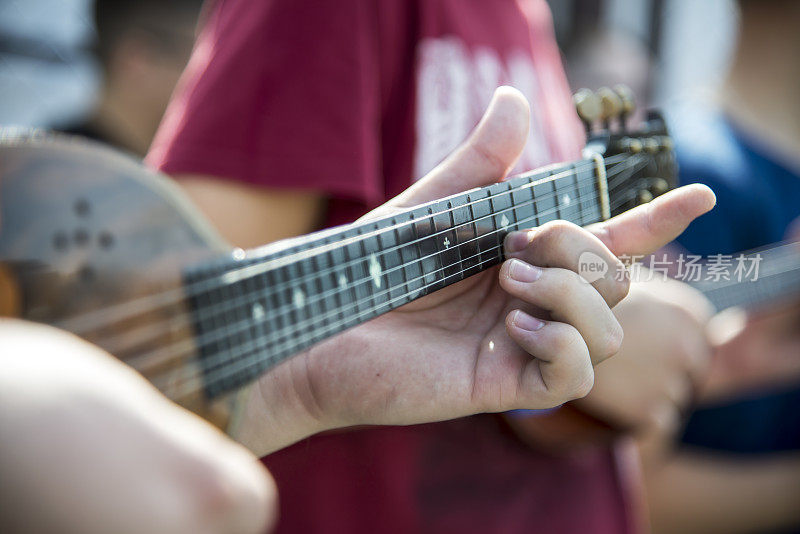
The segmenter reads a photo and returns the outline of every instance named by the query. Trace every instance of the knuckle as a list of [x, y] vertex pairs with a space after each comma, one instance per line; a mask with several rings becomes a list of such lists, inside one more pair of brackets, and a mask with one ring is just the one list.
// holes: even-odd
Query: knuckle
[[[622, 301], [629, 293], [631, 285], [630, 277], [628, 275], [620, 277], [615, 276], [612, 281], [609, 291], [609, 303], [612, 307]], [[618, 268], [624, 268], [621, 262], [619, 262]]]
[[563, 324], [555, 333], [552, 340], [552, 346], [554, 351], [560, 355], [568, 355], [580, 354], [582, 349], [585, 345], [582, 337], [576, 328], [567, 324]]
[[554, 247], [559, 248], [570, 239], [570, 237], [575, 235], [575, 232], [582, 232], [580, 228], [572, 223], [562, 220], [557, 220], [546, 223], [539, 228], [538, 234], [549, 247]]
[[619, 322], [615, 318], [605, 333], [605, 339], [602, 346], [602, 352], [600, 356], [604, 360], [613, 356], [621, 350], [624, 338], [624, 332]]
[[592, 390], [594, 383], [594, 373], [591, 365], [584, 366], [582, 374], [576, 382], [572, 392], [572, 399], [579, 399], [587, 396]]
[[562, 220], [557, 220], [548, 222], [544, 226], [550, 231], [561, 233], [565, 233], [581, 232], [582, 230], [576, 225], [568, 221]]

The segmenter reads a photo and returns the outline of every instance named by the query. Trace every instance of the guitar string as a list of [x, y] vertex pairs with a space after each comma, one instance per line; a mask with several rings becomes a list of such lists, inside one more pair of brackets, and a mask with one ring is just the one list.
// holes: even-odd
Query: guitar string
[[[245, 304], [254, 304], [259, 301], [266, 301], [276, 293], [268, 293], [259, 295], [244, 294], [212, 308], [202, 315], [207, 319], [211, 313], [218, 316], [217, 312], [221, 310], [225, 311], [238, 308]], [[141, 362], [148, 359], [155, 360], [149, 363], [149, 367], [166, 364], [162, 356], [154, 357], [153, 353], [161, 354], [168, 347], [163, 347], [127, 360], [131, 365], [141, 369]], [[194, 347], [203, 347], [209, 342], [213, 342], [219, 339], [216, 334], [224, 335], [226, 327], [220, 327], [207, 333], [190, 345]], [[431, 254], [382, 272], [382, 276], [396, 270], [415, 264], [421, 265], [423, 261], [438, 256], [440, 251]], [[270, 311], [272, 315], [261, 318], [265, 322], [283, 316], [288, 312], [293, 312], [293, 305], [287, 304], [280, 308]], [[347, 290], [352, 290], [365, 283], [372, 283], [374, 279], [370, 276], [361, 279], [348, 284]], [[312, 302], [305, 302], [309, 304], [320, 301], [340, 293], [340, 289], [336, 288], [325, 294], [315, 296]], [[458, 245], [467, 244], [505, 231], [504, 229], [499, 229], [466, 241]], [[559, 208], [555, 207], [549, 212], [545, 212], [535, 215], [529, 218], [543, 217], [557, 212]], [[283, 290], [289, 289], [298, 282], [294, 280], [285, 286]], [[579, 204], [589, 203], [592, 199], [579, 200]], [[364, 259], [359, 259], [357, 263], [362, 263]], [[521, 221], [514, 224], [520, 225]], [[593, 207], [597, 207], [596, 201]], [[581, 219], [585, 215], [581, 213]]]
[[[209, 344], [244, 331], [244, 324], [253, 320], [251, 318], [240, 322], [216, 328], [192, 340], [182, 341], [187, 345], [185, 349], [191, 350], [204, 347]], [[168, 346], [159, 348], [126, 360], [129, 365], [141, 370], [149, 367], [160, 366], [181, 355], [173, 352], [173, 347]], [[296, 308], [291, 304], [286, 304], [281, 307], [271, 311], [272, 315], [266, 315], [259, 321], [266, 322], [276, 319], [285, 319], [289, 313], [296, 312]], [[267, 297], [260, 295], [248, 294], [232, 299], [239, 301], [234, 305], [224, 307], [228, 309], [237, 309], [246, 304], [252, 305], [258, 302], [266, 301]], [[422, 272], [423, 261], [435, 258], [441, 252], [437, 252], [411, 261], [383, 272], [381, 276], [389, 274], [397, 270], [414, 265], [419, 266]], [[386, 293], [398, 289], [388, 287], [384, 290], [373, 293], [359, 301], [355, 301], [337, 310], [331, 310], [328, 314], [338, 314], [344, 309], [384, 295]], [[319, 295], [304, 303], [304, 307], [308, 307], [313, 304], [334, 296], [340, 292], [338, 288], [329, 291], [327, 295]], [[373, 277], [366, 277], [349, 285], [346, 291], [356, 291], [356, 288], [364, 284], [374, 284]], [[493, 236], [506, 230], [499, 229], [483, 235], [479, 238], [471, 239], [462, 243], [463, 244]], [[403, 283], [411, 283], [436, 273], [441, 269], [437, 269]], [[293, 328], [298, 328], [303, 325], [289, 325], [273, 333], [280, 334]], [[483, 251], [477, 255], [491, 253], [503, 247], [499, 245]], [[459, 263], [473, 258], [469, 257], [461, 259]], [[243, 329], [234, 329], [238, 325], [243, 325]], [[217, 312], [214, 317], [221, 317]], [[215, 311], [220, 311], [219, 306]], [[233, 326], [234, 330], [230, 331]]]
[[[268, 292], [259, 294], [258, 299], [266, 301], [282, 292], [303, 284], [312, 284], [319, 281], [326, 276], [332, 275], [354, 266], [361, 266], [367, 258], [359, 257], [325, 269], [264, 289]], [[380, 256], [387, 255], [393, 251], [398, 252], [403, 248], [428, 239], [434, 239], [439, 236], [479, 222], [484, 219], [496, 217], [505, 212], [520, 208], [523, 204], [518, 204], [466, 223], [459, 224], [445, 231], [436, 232], [424, 237], [382, 250]], [[253, 296], [245, 294], [225, 301], [219, 305], [201, 310], [197, 314], [197, 320], [205, 320], [221, 311], [225, 312], [238, 307], [245, 303], [251, 303]], [[339, 285], [313, 297], [305, 302], [310, 305], [345, 291], [353, 289], [373, 280], [372, 276], [368, 275], [363, 278], [350, 281], [343, 285]], [[437, 256], [442, 252], [437, 251], [383, 271], [381, 275], [388, 275], [395, 271]], [[288, 303], [277, 309], [270, 309], [264, 320], [268, 321], [283, 314], [287, 309], [291, 309], [292, 305]], [[455, 246], [462, 246], [494, 235], [499, 229], [459, 243]], [[538, 214], [539, 218], [546, 217], [564, 209], [557, 206], [549, 210]], [[588, 201], [578, 199], [578, 210], [583, 210], [583, 205]], [[170, 328], [164, 328], [164, 333], [168, 332]], [[121, 350], [131, 350], [131, 346]], [[380, 253], [375, 253], [376, 259]]]
[[[126, 360], [131, 365], [139, 369], [143, 369], [166, 364], [171, 356], [170, 347], [162, 347]], [[204, 314], [205, 319], [212, 314], [219, 316], [217, 311], [235, 309], [245, 304], [253, 305], [257, 302], [264, 301], [276, 294], [258, 295], [246, 294], [214, 307]], [[225, 332], [231, 325], [227, 325], [206, 333], [198, 339], [187, 343], [185, 350], [191, 350], [197, 347], [204, 347], [210, 342], [218, 341]], [[265, 322], [284, 316], [293, 311], [292, 305], [287, 304], [280, 308], [270, 311], [271, 315], [261, 319]], [[421, 269], [422, 261], [436, 257], [441, 252], [436, 252], [383, 272], [382, 276], [396, 270], [414, 264], [419, 264]], [[349, 284], [346, 290], [352, 290], [365, 283], [373, 283], [373, 278], [369, 276]], [[340, 289], [334, 289], [325, 294], [316, 296], [309, 304], [331, 297], [340, 292]], [[505, 231], [504, 229], [499, 229], [459, 244], [463, 245]], [[560, 208], [556, 207], [550, 213], [544, 212], [530, 218], [542, 217], [556, 212]], [[579, 200], [580, 205], [587, 203], [591, 200]], [[290, 288], [296, 281], [286, 285], [286, 289]], [[585, 208], [578, 207], [580, 212]], [[142, 365], [146, 360], [147, 366]], [[181, 315], [188, 315], [184, 311]], [[586, 215], [582, 212], [581, 218]], [[360, 264], [364, 259], [359, 259]], [[514, 224], [522, 224], [522, 221]]]
[[[122, 312], [129, 313], [132, 303], [122, 303], [100, 310], [95, 310], [60, 323], [55, 326], [79, 333], [88, 328], [94, 329], [99, 327], [99, 323], [90, 323], [89, 327], [78, 326], [79, 322], [83, 320], [88, 316], [103, 316], [108, 323], [108, 314], [113, 308], [122, 307]], [[211, 288], [215, 288], [219, 277], [193, 283], [175, 291], [164, 292], [170, 297], [178, 297], [170, 301], [163, 304], [175, 303]], [[359, 242], [375, 235], [408, 225], [421, 222], [429, 222], [436, 216], [446, 214], [458, 208], [454, 207], [432, 214], [426, 215], [424, 218], [397, 224], [352, 237], [350, 241]], [[319, 249], [327, 248], [325, 244], [310, 249], [296, 252], [284, 257], [276, 258], [267, 262], [270, 268], [277, 268], [311, 255], [319, 254]], [[488, 197], [465, 204], [467, 206], [492, 198], [499, 198], [504, 195], [513, 193], [513, 191], [504, 191], [493, 197]], [[149, 304], [148, 300], [151, 296], [138, 298], [133, 300], [143, 300], [142, 304]], [[561, 172], [546, 179], [547, 180], [557, 179], [562, 176]], [[131, 313], [143, 313], [151, 311], [150, 307]], [[234, 273], [248, 267], [239, 267], [225, 274]], [[565, 171], [563, 175], [570, 175], [570, 171]], [[121, 320], [130, 317], [130, 315], [124, 315]], [[343, 226], [342, 231], [346, 230], [349, 226]], [[551, 192], [549, 198], [556, 198]], [[199, 292], [194, 291], [199, 287]]]
[[[226, 351], [223, 358], [215, 358], [216, 369], [211, 372], [195, 371], [189, 367], [183, 367], [164, 373], [150, 381], [175, 401], [207, 387], [211, 388], [222, 383], [241, 371], [258, 368], [264, 365], [265, 359], [255, 361], [239, 357], [259, 347], [258, 339], [237, 346], [233, 351]], [[469, 269], [463, 269], [417, 289], [412, 292], [408, 292], [393, 298], [388, 301], [357, 312], [345, 320], [340, 320], [324, 326], [316, 326], [328, 316], [310, 318], [306, 320], [317, 336], [327, 336], [328, 331], [335, 333], [352, 321], [357, 321], [353, 326], [364, 317], [392, 305], [429, 288], [443, 283], [449, 278], [461, 275], [474, 269], [479, 269], [484, 264], [496, 261], [498, 258], [491, 258], [478, 263]], [[271, 348], [274, 355], [286, 350], [293, 351], [315, 337], [303, 339], [288, 339]], [[176, 392], [170, 392], [170, 383], [177, 384], [183, 389]], [[365, 298], [358, 302], [347, 305], [346, 309], [372, 299]], [[444, 270], [443, 267], [427, 274], [429, 276]], [[279, 362], [275, 362], [264, 369], [265, 371]], [[166, 376], [167, 384], [161, 384]], [[425, 278], [425, 274], [416, 279]], [[192, 384], [189, 388], [183, 384]], [[503, 247], [493, 247], [497, 250]], [[178, 378], [173, 377], [177, 372]], [[281, 361], [287, 358], [282, 356]], [[173, 378], [169, 379], [170, 374]]]
[[[214, 279], [142, 297], [137, 297], [125, 302], [77, 315], [56, 323], [56, 326], [80, 334], [85, 334], [87, 330], [101, 328], [162, 307], [177, 303], [200, 292], [195, 292], [198, 287], [202, 287], [201, 291], [205, 291]], [[492, 197], [483, 198], [428, 215], [423, 218], [404, 222], [353, 237], [358, 242], [378, 234], [419, 222], [430, 222], [434, 217], [490, 199], [496, 199], [504, 195], [510, 195], [524, 188], [536, 186], [592, 167], [595, 163], [584, 160], [573, 164], [573, 170], [564, 171], [516, 189], [501, 192]], [[318, 254], [322, 246], [298, 252], [270, 261], [270, 268], [276, 268], [310, 255]], [[619, 155], [607, 159], [606, 164], [612, 164], [617, 157], [621, 160], [634, 158], [623, 155]], [[557, 198], [553, 192], [537, 200]], [[159, 301], [154, 308], [151, 304], [155, 300]], [[543, 172], [539, 170], [530, 173]], [[415, 209], [421, 206], [409, 208]]]
[[[417, 292], [422, 291], [427, 288], [441, 283], [448, 278], [459, 275], [477, 268], [482, 264], [494, 261], [494, 257], [486, 260], [468, 268], [446, 276], [442, 279], [400, 296], [396, 297], [388, 302], [373, 307], [356, 314], [355, 319], [360, 319], [361, 316], [369, 314], [391, 305], [395, 301], [401, 301]], [[239, 369], [234, 361], [236, 356], [229, 358], [229, 362], [233, 363], [234, 367], [227, 366], [219, 367], [218, 365], [216, 374], [211, 374], [204, 380], [200, 382], [200, 387], [210, 387], [229, 378], [233, 375], [241, 370], [245, 371], [249, 369], [246, 365], [243, 369]], [[276, 346], [273, 350], [279, 352], [287, 349], [291, 351], [289, 355], [293, 354], [296, 348], [320, 335], [320, 330], [312, 325], [317, 322], [324, 321], [325, 317], [308, 318], [305, 322], [310, 322], [314, 331], [318, 333], [310, 338], [293, 340], [287, 338], [288, 345], [284, 342], [285, 346], [279, 349]], [[342, 326], [346, 326], [354, 318], [352, 317], [346, 320], [341, 320], [337, 323], [333, 323], [322, 329], [323, 334], [332, 328], [338, 328]], [[258, 341], [254, 341], [246, 344], [243, 350], [246, 353], [258, 348], [267, 348], [266, 346], [260, 347]], [[200, 372], [191, 374], [187, 377], [182, 377], [183, 380], [191, 381], [201, 379], [206, 373]], [[263, 359], [259, 361], [240, 360], [240, 364], [245, 361], [249, 363], [251, 368], [257, 368], [263, 365], [264, 361]], [[455, 266], [455, 263], [447, 267], [443, 267], [434, 271], [437, 272]], [[184, 396], [197, 391], [185, 391], [178, 394]], [[788, 271], [797, 270], [796, 265], [786, 270]], [[743, 281], [738, 284], [743, 284], [747, 281]], [[225, 363], [224, 361], [215, 363]], [[502, 247], [496, 247], [496, 250]], [[370, 299], [362, 299], [365, 301]], [[316, 341], [321, 341], [321, 338]]]
[[[457, 276], [471, 270], [480, 269], [480, 265], [497, 260], [497, 258], [491, 258], [456, 272], [432, 283], [413, 290], [392, 299], [387, 303], [383, 303], [358, 313], [355, 317], [359, 317], [391, 305], [395, 301], [406, 298], [435, 285], [440, 284], [445, 280], [453, 276]], [[298, 325], [292, 326], [296, 328], [314, 324], [328, 319], [332, 316], [343, 314], [348, 308], [359, 307], [364, 303], [391, 290], [387, 289], [377, 294], [367, 297], [331, 312], [315, 317], [310, 317]], [[240, 345], [233, 350], [212, 359], [205, 363], [220, 364], [238, 357], [240, 353], [248, 352], [251, 347], [258, 346], [259, 342], [255, 340]], [[411, 280], [413, 282], [434, 274], [457, 266], [457, 264], [478, 257], [483, 254], [499, 251], [503, 246], [497, 246], [452, 264], [434, 270]], [[286, 342], [279, 341], [286, 335], [277, 338], [276, 344], [283, 347], [275, 347], [276, 350], [285, 350], [287, 343], [289, 347], [300, 346], [305, 340], [294, 341], [288, 338]], [[326, 327], [322, 332], [333, 328], [337, 328], [353, 320], [353, 316], [346, 320], [341, 320]], [[188, 377], [183, 376], [178, 379], [179, 382], [184, 382], [192, 379], [191, 371]], [[240, 323], [246, 323], [248, 328], [253, 326], [252, 319], [246, 319]], [[186, 371], [178, 369], [167, 373], [172, 375], [182, 372], [186, 375]], [[263, 365], [263, 359], [255, 364], [256, 365]], [[319, 330], [315, 328], [317, 333], [315, 337], [319, 335]], [[197, 376], [208, 373], [199, 372]], [[224, 376], [226, 371], [222, 370]]]

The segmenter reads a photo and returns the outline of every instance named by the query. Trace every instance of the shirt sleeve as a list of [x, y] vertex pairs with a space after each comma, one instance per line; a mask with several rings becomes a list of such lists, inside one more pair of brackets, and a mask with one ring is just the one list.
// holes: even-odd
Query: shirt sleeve
[[374, 9], [367, 0], [345, 0], [334, 2], [315, 2], [311, 0], [219, 0], [204, 27], [147, 158], [148, 163], [169, 174], [200, 173], [268, 187], [322, 191], [326, 195], [371, 203], [384, 197], [380, 172], [378, 115], [380, 107], [379, 80]]

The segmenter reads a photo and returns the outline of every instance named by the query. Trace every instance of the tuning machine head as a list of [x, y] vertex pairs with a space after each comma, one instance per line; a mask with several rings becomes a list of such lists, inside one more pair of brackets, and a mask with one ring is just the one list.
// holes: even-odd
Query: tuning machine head
[[613, 90], [620, 100], [622, 105], [621, 117], [623, 122], [627, 120], [632, 115], [636, 108], [635, 98], [632, 90], [626, 84], [618, 84], [613, 87]]
[[598, 122], [602, 123], [605, 130], [611, 130], [612, 125], [616, 123], [622, 131], [626, 129], [626, 121], [635, 109], [635, 102], [632, 91], [625, 85], [620, 84], [612, 88], [602, 87], [595, 92], [584, 88], [576, 92], [573, 98], [577, 112], [587, 130], [587, 134], [591, 132], [593, 126]]
[[611, 122], [617, 120], [620, 116], [623, 110], [623, 103], [619, 96], [613, 91], [607, 87], [602, 87], [596, 92], [601, 101], [602, 113], [602, 119], [608, 128]]
[[649, 177], [641, 180], [639, 184], [639, 188], [636, 194], [636, 198], [635, 202], [637, 205], [644, 204], [665, 193], [670, 189], [670, 184], [666, 179], [658, 177]]
[[599, 95], [588, 89], [584, 88], [579, 90], [574, 94], [573, 99], [577, 113], [586, 128], [588, 134], [591, 130], [593, 125], [602, 117], [603, 109]]

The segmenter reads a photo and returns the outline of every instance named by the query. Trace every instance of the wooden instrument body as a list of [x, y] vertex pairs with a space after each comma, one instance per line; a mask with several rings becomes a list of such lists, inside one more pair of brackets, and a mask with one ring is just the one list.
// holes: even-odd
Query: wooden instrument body
[[[55, 325], [67, 324], [77, 317], [93, 314], [75, 332], [124, 361], [145, 351], [183, 341], [192, 343], [193, 335], [188, 322], [175, 320], [186, 315], [184, 298], [165, 306], [148, 307], [148, 311], [104, 327], [103, 312], [147, 296], [182, 291], [182, 271], [187, 264], [218, 256], [231, 248], [182, 194], [178, 186], [156, 173], [147, 172], [137, 161], [93, 142], [33, 137], [4, 144], [0, 172], [0, 315]], [[181, 403], [219, 425], [225, 424], [216, 410], [206, 405], [201, 392]], [[193, 352], [147, 370], [146, 377], [161, 375], [176, 367], [192, 365]]]

